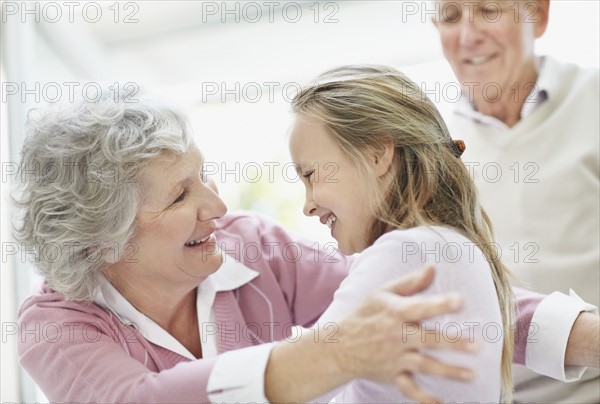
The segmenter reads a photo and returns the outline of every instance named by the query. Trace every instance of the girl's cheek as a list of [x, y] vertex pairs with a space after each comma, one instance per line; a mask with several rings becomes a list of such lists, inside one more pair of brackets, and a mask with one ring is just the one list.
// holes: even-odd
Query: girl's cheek
[[335, 196], [330, 195], [327, 191], [317, 186], [318, 187], [313, 187], [313, 200], [317, 205], [325, 207], [330, 204], [331, 200], [335, 201]]

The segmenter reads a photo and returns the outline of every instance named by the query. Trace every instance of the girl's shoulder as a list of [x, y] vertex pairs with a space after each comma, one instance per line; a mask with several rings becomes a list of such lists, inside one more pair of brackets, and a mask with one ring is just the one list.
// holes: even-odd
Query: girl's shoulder
[[455, 229], [449, 227], [439, 226], [419, 226], [413, 228], [393, 230], [379, 237], [371, 247], [394, 244], [418, 245], [437, 244], [441, 246], [459, 243], [457, 244], [466, 246], [476, 244]]
[[452, 271], [461, 270], [468, 268], [478, 269], [482, 266], [488, 267], [488, 263], [482, 251], [478, 245], [453, 228], [440, 226], [420, 226], [415, 228], [394, 230], [383, 235], [371, 246], [363, 251], [358, 258], [356, 265], [385, 261], [394, 263], [408, 269], [421, 268], [425, 265], [432, 264], [442, 270], [448, 269]]

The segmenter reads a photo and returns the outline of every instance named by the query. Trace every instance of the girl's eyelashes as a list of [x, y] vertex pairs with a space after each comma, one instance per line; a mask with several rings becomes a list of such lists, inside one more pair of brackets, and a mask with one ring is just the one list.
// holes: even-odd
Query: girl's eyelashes
[[303, 173], [303, 178], [308, 179], [306, 180], [310, 180], [310, 178], [314, 172], [314, 170], [311, 170], [309, 171], [304, 174]]

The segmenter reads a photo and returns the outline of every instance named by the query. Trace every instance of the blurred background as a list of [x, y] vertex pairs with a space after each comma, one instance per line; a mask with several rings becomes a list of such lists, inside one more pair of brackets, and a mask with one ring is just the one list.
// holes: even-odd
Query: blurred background
[[[296, 231], [323, 243], [331, 242], [327, 229], [316, 220], [302, 217], [304, 193], [288, 157], [287, 138], [291, 123], [288, 102], [299, 87], [324, 70], [341, 64], [364, 63], [384, 64], [398, 67], [427, 89], [445, 115], [452, 112], [452, 103], [443, 101], [439, 89], [456, 80], [443, 58], [436, 31], [430, 21], [434, 7], [430, 1], [349, 1], [267, 2], [131, 1], [10, 2], [2, 1], [0, 76], [2, 84], [1, 124], [2, 188], [1, 202], [2, 227], [1, 314], [2, 318], [1, 371], [0, 402], [26, 402], [47, 401], [18, 365], [15, 349], [16, 311], [37, 280], [31, 265], [26, 263], [11, 237], [10, 218], [14, 216], [8, 197], [15, 180], [12, 174], [19, 157], [27, 111], [50, 103], [67, 102], [74, 95], [92, 96], [99, 82], [115, 91], [124, 91], [133, 100], [145, 90], [178, 104], [188, 113], [196, 139], [208, 162], [206, 168], [216, 182], [230, 210], [245, 209], [261, 211]], [[560, 60], [591, 67], [599, 66], [599, 1], [552, 0], [548, 32], [537, 42], [537, 54], [550, 54]]]

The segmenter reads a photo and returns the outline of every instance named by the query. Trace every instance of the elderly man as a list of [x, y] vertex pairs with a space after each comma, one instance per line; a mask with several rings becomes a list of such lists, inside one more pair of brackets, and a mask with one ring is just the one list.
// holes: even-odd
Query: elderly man
[[[526, 286], [548, 293], [557, 290], [567, 293], [572, 287], [585, 301], [599, 305], [600, 232], [599, 203], [599, 69], [586, 70], [571, 64], [563, 64], [548, 56], [535, 56], [534, 41], [544, 33], [548, 23], [550, 0], [522, 1], [475, 1], [461, 2], [441, 0], [436, 3], [437, 13], [434, 23], [439, 32], [444, 53], [464, 91], [449, 125], [452, 135], [465, 140], [467, 147], [463, 159], [472, 172], [480, 192], [483, 205], [493, 222], [503, 259]], [[515, 371], [516, 400], [524, 402], [600, 402], [598, 371], [588, 370], [577, 383], [560, 383], [520, 368]], [[580, 375], [558, 372], [542, 363], [539, 372], [566, 380], [575, 379]], [[574, 321], [583, 309], [564, 306], [564, 310], [571, 310]], [[527, 354], [527, 360], [536, 350], [545, 350], [541, 342]], [[589, 343], [598, 344], [597, 332], [589, 335]], [[548, 357], [562, 353], [547, 349]], [[553, 299], [566, 299], [563, 295], [555, 294]], [[544, 321], [541, 317], [534, 317], [533, 323]], [[557, 340], [569, 335], [552, 335]]]

